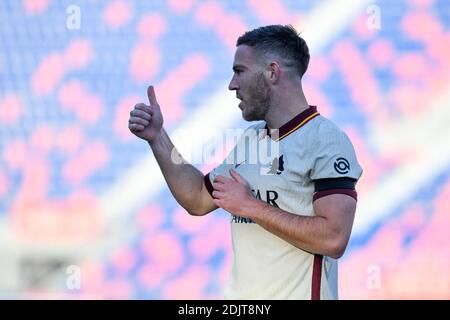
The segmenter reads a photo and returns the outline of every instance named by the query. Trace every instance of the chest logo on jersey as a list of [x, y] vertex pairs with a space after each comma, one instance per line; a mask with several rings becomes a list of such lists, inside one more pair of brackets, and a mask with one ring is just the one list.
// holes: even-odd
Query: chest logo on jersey
[[[278, 208], [279, 207], [275, 200], [277, 200], [279, 196], [278, 192], [274, 190], [266, 190], [265, 193], [258, 189], [252, 189], [252, 191], [257, 199], [267, 202], [269, 204]], [[262, 195], [260, 194], [263, 193]], [[265, 195], [265, 199], [264, 197]]]
[[348, 160], [344, 158], [340, 157], [341, 158], [337, 158], [334, 164], [334, 167], [337, 173], [338, 172], [340, 174], [345, 174], [349, 172], [350, 168], [350, 166]]
[[[261, 169], [261, 173], [267, 175], [280, 175], [284, 170], [284, 164], [283, 155], [282, 155], [278, 158], [279, 157], [274, 158], [270, 167], [271, 168], [266, 167], [262, 167]], [[269, 169], [268, 171], [266, 170]]]
[[239, 216], [233, 215], [232, 216], [232, 220], [230, 220], [234, 223], [242, 223], [246, 224], [250, 223], [255, 224], [255, 220], [254, 222], [252, 219]]

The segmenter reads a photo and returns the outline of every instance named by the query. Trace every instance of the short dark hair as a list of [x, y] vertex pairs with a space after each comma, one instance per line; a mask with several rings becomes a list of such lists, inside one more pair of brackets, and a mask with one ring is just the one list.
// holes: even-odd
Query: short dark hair
[[245, 33], [237, 39], [236, 46], [245, 45], [252, 47], [256, 52], [259, 57], [265, 56], [273, 54], [283, 59], [285, 66], [294, 68], [296, 72], [301, 78], [307, 70], [310, 58], [309, 49], [304, 39], [298, 33], [292, 25], [269, 25], [254, 29]]

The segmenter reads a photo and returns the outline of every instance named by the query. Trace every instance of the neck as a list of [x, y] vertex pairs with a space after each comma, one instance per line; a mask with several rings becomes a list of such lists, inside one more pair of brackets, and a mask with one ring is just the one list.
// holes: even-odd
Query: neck
[[[283, 125], [300, 113], [304, 111], [310, 107], [307, 101], [303, 92], [302, 87], [295, 89], [291, 88], [284, 90], [279, 90], [280, 94], [275, 94], [271, 97], [272, 101], [271, 106], [264, 120], [265, 120], [267, 124], [270, 129], [279, 129]], [[282, 94], [287, 92], [292, 92], [292, 94]]]

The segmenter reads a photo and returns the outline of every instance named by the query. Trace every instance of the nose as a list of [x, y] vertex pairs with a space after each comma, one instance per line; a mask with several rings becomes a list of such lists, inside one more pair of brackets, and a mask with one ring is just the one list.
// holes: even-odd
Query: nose
[[238, 90], [239, 88], [235, 75], [234, 74], [229, 84], [228, 89], [232, 91], [233, 90]]

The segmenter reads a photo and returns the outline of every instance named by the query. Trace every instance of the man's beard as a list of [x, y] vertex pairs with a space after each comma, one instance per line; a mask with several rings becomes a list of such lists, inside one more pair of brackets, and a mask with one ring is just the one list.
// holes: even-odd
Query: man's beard
[[250, 86], [247, 91], [249, 95], [245, 100], [247, 100], [243, 104], [243, 118], [247, 121], [251, 121], [264, 120], [265, 117], [270, 107], [271, 100], [270, 97], [270, 88], [266, 81], [262, 72], [255, 75], [254, 80], [250, 82]]

